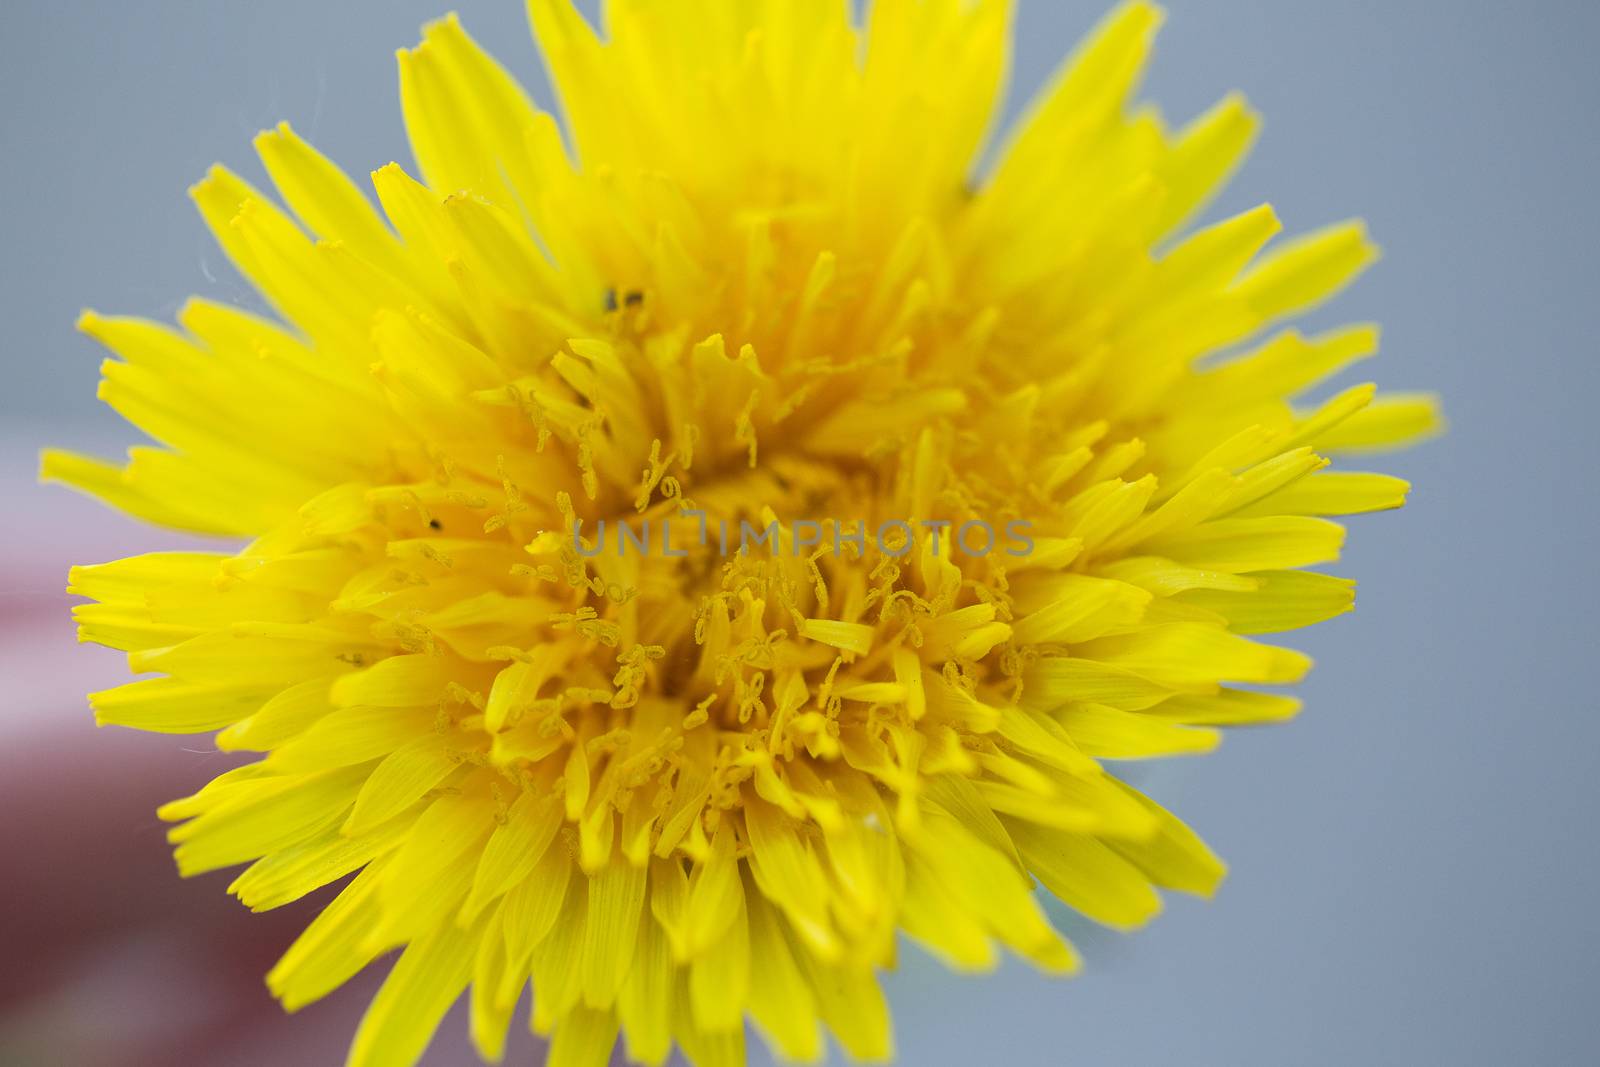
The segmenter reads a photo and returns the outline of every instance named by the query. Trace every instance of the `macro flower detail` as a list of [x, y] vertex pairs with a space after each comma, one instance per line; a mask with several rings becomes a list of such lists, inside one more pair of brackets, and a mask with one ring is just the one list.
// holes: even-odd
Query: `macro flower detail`
[[[530, 982], [531, 1022], [558, 1067], [604, 1064], [619, 1037], [630, 1060], [660, 1065], [676, 1045], [698, 1067], [743, 1063], [746, 1020], [785, 1058], [818, 1059], [826, 1032], [859, 1060], [892, 1055], [890, 1019], [876, 979], [906, 935], [958, 970], [986, 970], [1004, 949], [1063, 975], [1078, 961], [1044, 916], [1039, 889], [1110, 927], [1135, 928], [1160, 910], [1158, 888], [1210, 895], [1224, 867], [1183, 822], [1109, 772], [1103, 762], [1205, 752], [1223, 727], [1285, 719], [1308, 658], [1260, 639], [1349, 611], [1354, 583], [1307, 569], [1337, 559], [1345, 531], [1328, 517], [1400, 507], [1408, 486], [1384, 474], [1329, 469], [1331, 457], [1405, 445], [1435, 428], [1433, 401], [1357, 385], [1309, 406], [1296, 399], [1377, 348], [1371, 325], [1306, 337], [1282, 323], [1336, 293], [1376, 256], [1358, 223], [1269, 246], [1280, 225], [1268, 206], [1195, 230], [1188, 225], [1250, 147], [1257, 119], [1232, 96], [1177, 132], [1132, 98], [1160, 13], [1137, 1], [1112, 13], [981, 167], [1006, 68], [1011, 24], [1006, 0], [877, 0], [859, 28], [843, 3], [617, 0], [598, 34], [563, 0], [531, 0], [531, 18], [564, 113], [559, 126], [449, 17], [399, 56], [401, 102], [419, 174], [390, 163], [371, 174], [376, 203], [284, 124], [254, 142], [281, 202], [216, 166], [190, 192], [221, 246], [278, 319], [195, 298], [172, 327], [86, 312], [80, 326], [111, 350], [99, 395], [159, 444], [133, 448], [126, 466], [47, 451], [42, 473], [161, 526], [247, 541], [238, 551], [156, 553], [72, 570], [81, 638], [124, 650], [140, 680], [90, 696], [99, 723], [215, 736], [218, 748], [260, 756], [162, 809], [183, 875], [247, 864], [229, 888], [251, 910], [276, 908], [335, 881], [345, 884], [266, 978], [290, 1011], [400, 950], [351, 1045], [351, 1064], [412, 1063], [464, 991], [477, 1052], [495, 1061]], [[603, 551], [599, 525], [656, 531], [654, 549]], [[707, 551], [705, 529], [761, 530], [760, 542]]]

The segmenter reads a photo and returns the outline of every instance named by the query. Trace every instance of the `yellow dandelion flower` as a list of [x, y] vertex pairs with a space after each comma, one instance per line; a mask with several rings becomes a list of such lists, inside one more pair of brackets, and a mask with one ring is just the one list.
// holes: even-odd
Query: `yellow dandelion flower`
[[976, 170], [1008, 62], [1008, 2], [877, 0], [860, 28], [842, 3], [617, 0], [600, 37], [562, 0], [532, 0], [531, 17], [564, 110], [565, 131], [448, 17], [399, 57], [401, 100], [420, 176], [391, 163], [371, 175], [379, 206], [284, 124], [254, 142], [283, 206], [219, 166], [190, 191], [223, 248], [281, 320], [196, 298], [168, 326], [85, 313], [81, 327], [111, 349], [100, 396], [157, 441], [121, 465], [50, 451], [43, 473], [165, 527], [250, 540], [240, 551], [156, 553], [73, 570], [81, 638], [123, 650], [142, 679], [90, 697], [99, 722], [173, 733], [216, 731], [217, 747], [261, 756], [162, 809], [183, 875], [248, 863], [230, 891], [259, 911], [349, 878], [266, 979], [289, 1010], [316, 1000], [392, 949], [401, 951], [354, 1039], [351, 1064], [405, 1064], [420, 1055], [448, 1006], [469, 989], [472, 1041], [492, 1061], [531, 979], [531, 1023], [559, 1067], [604, 1063], [620, 1033], [631, 1060], [660, 1065], [676, 1045], [700, 1067], [742, 1063], [746, 1019], [786, 1058], [818, 1058], [825, 1028], [857, 1059], [891, 1055], [890, 1021], [874, 973], [893, 964], [900, 931], [959, 969], [985, 970], [1003, 947], [1056, 974], [1078, 962], [1046, 920], [1034, 882], [1093, 920], [1135, 928], [1160, 909], [1157, 887], [1209, 895], [1224, 869], [1190, 829], [1103, 768], [1102, 760], [1205, 752], [1222, 726], [1283, 720], [1297, 701], [1254, 687], [1298, 681], [1307, 657], [1254, 639], [1348, 611], [1353, 583], [1304, 568], [1336, 560], [1345, 531], [1327, 516], [1399, 507], [1408, 487], [1391, 476], [1326, 469], [1331, 455], [1403, 444], [1433, 428], [1432, 402], [1356, 386], [1308, 408], [1293, 400], [1377, 347], [1371, 325], [1307, 337], [1278, 324], [1333, 294], [1375, 257], [1360, 224], [1345, 223], [1263, 251], [1280, 226], [1267, 206], [1195, 231], [1183, 229], [1250, 146], [1256, 116], [1233, 97], [1176, 132], [1130, 100], [1160, 14], [1138, 1], [1116, 10], [1051, 84], [987, 171]]

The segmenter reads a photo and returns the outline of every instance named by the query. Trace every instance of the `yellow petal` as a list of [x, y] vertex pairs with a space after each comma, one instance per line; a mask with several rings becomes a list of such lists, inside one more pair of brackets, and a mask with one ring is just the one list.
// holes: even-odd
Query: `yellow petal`
[[354, 1067], [414, 1062], [421, 1057], [442, 1017], [470, 980], [477, 939], [472, 931], [462, 930], [450, 923], [406, 947], [366, 1012], [350, 1049], [347, 1064]]

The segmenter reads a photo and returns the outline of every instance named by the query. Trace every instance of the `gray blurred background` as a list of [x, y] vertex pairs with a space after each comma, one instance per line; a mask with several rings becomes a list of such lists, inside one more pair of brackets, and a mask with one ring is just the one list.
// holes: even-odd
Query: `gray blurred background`
[[[1217, 755], [1148, 770], [1141, 781], [1206, 836], [1234, 870], [1214, 903], [1176, 898], [1150, 929], [1126, 938], [1059, 916], [1087, 957], [1086, 974], [1063, 985], [1011, 964], [988, 980], [950, 977], [912, 950], [888, 982], [903, 1064], [1260, 1064], [1600, 1062], [1595, 763], [1600, 737], [1592, 667], [1596, 634], [1595, 489], [1597, 162], [1600, 158], [1600, 4], [1173, 0], [1145, 93], [1180, 121], [1237, 87], [1266, 115], [1264, 138], [1214, 215], [1271, 200], [1291, 231], [1360, 213], [1386, 251], [1382, 262], [1312, 325], [1373, 318], [1385, 326], [1383, 355], [1363, 368], [1387, 388], [1440, 390], [1453, 428], [1447, 437], [1380, 465], [1416, 483], [1406, 511], [1356, 520], [1341, 572], [1361, 579], [1358, 610], [1296, 640], [1318, 659], [1298, 722], [1231, 735]], [[183, 191], [215, 158], [260, 179], [249, 138], [282, 118], [356, 175], [395, 158], [408, 164], [391, 55], [450, 0], [104, 3], [8, 0], [0, 24], [0, 672], [0, 791], [7, 839], [57, 851], [61, 868], [6, 855], [28, 871], [3, 929], [15, 939], [49, 909], [70, 865], [127, 837], [133, 867], [158, 871], [151, 914], [180, 900], [228, 937], [268, 937], [267, 960], [305, 917], [274, 921], [219, 907], [225, 876], [178, 885], [149, 807], [218, 769], [203, 742], [93, 731], [81, 694], [120, 676], [118, 658], [73, 645], [62, 590], [65, 566], [175, 542], [31, 480], [38, 446], [59, 443], [114, 452], [134, 436], [93, 399], [99, 351], [71, 328], [79, 307], [168, 318], [190, 292], [253, 304], [201, 226]], [[110, 932], [74, 943], [67, 993], [39, 993], [39, 963], [58, 943], [0, 952], [0, 992], [16, 987], [0, 1022], [0, 1061], [158, 1063], [174, 1051], [140, 1053], [119, 1020], [152, 1029], [160, 976]], [[209, 1063], [336, 1062], [368, 990], [352, 989], [285, 1028], [274, 1017], [220, 1026]], [[1012, 111], [1103, 11], [1100, 2], [1021, 0]], [[550, 103], [518, 2], [457, 1], [467, 28]], [[125, 908], [115, 888], [128, 870], [106, 858], [85, 910]], [[429, 1062], [470, 1063], [459, 1013], [442, 1030]], [[118, 785], [110, 753], [165, 763], [164, 777]], [[229, 1004], [265, 996], [257, 958]], [[100, 1052], [60, 1055], [87, 1031], [111, 1035]], [[310, 1044], [286, 1059], [288, 1034]]]

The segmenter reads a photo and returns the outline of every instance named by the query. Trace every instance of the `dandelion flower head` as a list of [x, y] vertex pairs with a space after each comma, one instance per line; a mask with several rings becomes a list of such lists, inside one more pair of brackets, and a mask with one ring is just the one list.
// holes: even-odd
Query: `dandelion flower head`
[[[1006, 950], [1056, 974], [1078, 965], [1040, 906], [1046, 891], [1095, 921], [1131, 929], [1158, 912], [1160, 889], [1211, 894], [1223, 865], [1181, 821], [1109, 771], [1107, 761], [1205, 752], [1223, 727], [1288, 718], [1307, 657], [1259, 639], [1348, 611], [1353, 583], [1305, 568], [1336, 560], [1345, 532], [1330, 516], [1399, 507], [1406, 483], [1329, 460], [1410, 441], [1433, 427], [1431, 402], [1358, 384], [1312, 405], [1299, 397], [1377, 347], [1371, 325], [1306, 337], [1284, 323], [1343, 288], [1376, 254], [1353, 222], [1282, 242], [1268, 206], [1198, 229], [1191, 222], [1252, 143], [1257, 118], [1234, 96], [1177, 130], [1132, 98], [1160, 13], [1138, 1], [1113, 12], [987, 156], [1012, 33], [1006, 0], [876, 0], [859, 26], [845, 3], [613, 0], [598, 31], [562, 0], [531, 0], [531, 16], [563, 117], [543, 113], [451, 16], [399, 54], [401, 102], [417, 168], [380, 167], [365, 192], [284, 124], [256, 138], [272, 194], [216, 166], [190, 192], [218, 243], [275, 314], [194, 298], [169, 325], [86, 312], [81, 327], [111, 350], [99, 395], [154, 440], [118, 464], [49, 451], [43, 473], [154, 524], [233, 539], [218, 551], [160, 552], [72, 570], [81, 638], [125, 651], [140, 679], [90, 697], [100, 723], [199, 734], [255, 758], [162, 809], [184, 875], [244, 865], [229, 891], [258, 911], [343, 883], [266, 979], [289, 1010], [317, 1000], [377, 959], [399, 952], [352, 1043], [351, 1064], [407, 1064], [421, 1055], [445, 1011], [466, 991], [476, 1050], [496, 1060], [525, 991], [556, 1067], [600, 1065], [620, 1039], [630, 1060], [660, 1065], [676, 1045], [698, 1067], [742, 1064], [747, 1020], [785, 1058], [817, 1059], [827, 1033], [859, 1060], [892, 1055], [890, 1020], [876, 978], [907, 936], [958, 970], [985, 970]], [[607, 548], [627, 524], [657, 538], [647, 552]]]

